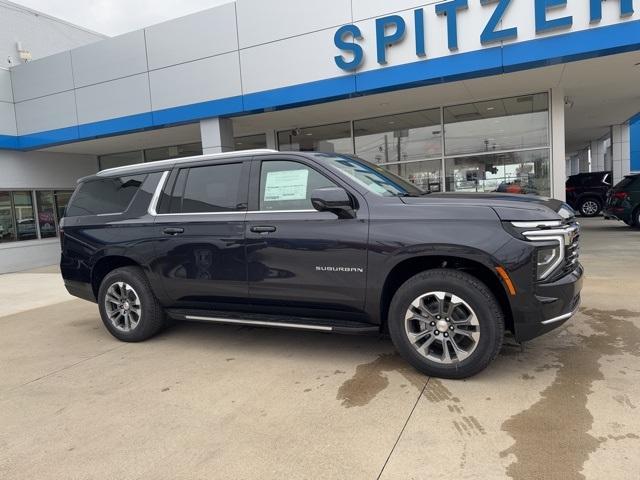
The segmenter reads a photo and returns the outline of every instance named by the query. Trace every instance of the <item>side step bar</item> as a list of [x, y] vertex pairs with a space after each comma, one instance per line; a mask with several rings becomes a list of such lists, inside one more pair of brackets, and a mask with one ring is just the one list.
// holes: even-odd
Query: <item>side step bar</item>
[[181, 321], [190, 321], [260, 327], [283, 328], [334, 333], [357, 334], [371, 334], [380, 332], [380, 326], [359, 322], [351, 322], [342, 320], [334, 321], [321, 318], [305, 317], [291, 317], [263, 314], [244, 313], [234, 312], [179, 310], [171, 309], [166, 312], [171, 318]]

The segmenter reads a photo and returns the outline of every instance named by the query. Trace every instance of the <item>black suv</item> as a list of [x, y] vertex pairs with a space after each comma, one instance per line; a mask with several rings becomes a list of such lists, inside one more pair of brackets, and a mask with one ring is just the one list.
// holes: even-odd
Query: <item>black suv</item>
[[607, 199], [607, 194], [611, 187], [613, 175], [611, 171], [603, 171], [601, 172], [582, 173], [570, 176], [566, 182], [566, 193], [567, 203], [585, 217], [592, 217], [596, 216], [602, 211]]
[[583, 270], [578, 260], [579, 228], [571, 208], [559, 201], [511, 194], [429, 194], [379, 167], [352, 156], [315, 153], [284, 153], [260, 150], [164, 161], [110, 169], [80, 180], [62, 222], [62, 274], [69, 293], [98, 304], [104, 325], [118, 339], [131, 342], [146, 340], [172, 321], [183, 320], [351, 333], [388, 332], [403, 358], [426, 374], [449, 378], [468, 377], [485, 368], [500, 351], [505, 328], [513, 331], [517, 341], [525, 341], [558, 327], [578, 309]]

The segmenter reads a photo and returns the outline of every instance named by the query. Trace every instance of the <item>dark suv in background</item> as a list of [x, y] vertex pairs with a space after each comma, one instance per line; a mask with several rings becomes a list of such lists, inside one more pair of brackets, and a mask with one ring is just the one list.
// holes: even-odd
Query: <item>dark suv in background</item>
[[640, 228], [640, 174], [625, 176], [609, 193], [605, 213], [605, 218], [612, 218], [624, 221], [628, 225], [633, 227]]
[[481, 371], [499, 354], [505, 328], [513, 331], [517, 341], [526, 341], [556, 328], [572, 316], [579, 306], [583, 271], [578, 259], [579, 228], [571, 208], [562, 202], [533, 196], [501, 194], [430, 194], [379, 167], [349, 155], [264, 151], [249, 151], [156, 162], [107, 170], [80, 180], [61, 225], [61, 271], [69, 293], [97, 303], [105, 326], [117, 339], [134, 342], [145, 340], [160, 331], [170, 319], [345, 333], [388, 332], [401, 355], [424, 374], [460, 379]]
[[612, 172], [609, 171], [582, 173], [570, 176], [566, 182], [566, 202], [583, 216], [588, 217], [593, 217], [598, 215], [602, 210], [606, 202], [608, 192], [612, 185]]

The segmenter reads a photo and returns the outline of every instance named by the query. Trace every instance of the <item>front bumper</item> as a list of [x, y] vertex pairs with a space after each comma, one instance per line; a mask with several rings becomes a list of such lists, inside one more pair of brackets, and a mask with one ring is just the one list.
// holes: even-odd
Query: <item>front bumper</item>
[[553, 282], [539, 284], [535, 286], [534, 293], [526, 303], [512, 305], [515, 337], [518, 342], [527, 341], [544, 334], [562, 325], [578, 310], [580, 303], [580, 292], [582, 287], [584, 270], [579, 263], [576, 269], [561, 278]]

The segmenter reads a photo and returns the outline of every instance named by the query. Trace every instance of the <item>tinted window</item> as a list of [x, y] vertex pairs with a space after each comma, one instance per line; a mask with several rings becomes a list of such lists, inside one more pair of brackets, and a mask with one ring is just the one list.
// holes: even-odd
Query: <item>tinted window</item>
[[637, 180], [640, 176], [627, 176], [621, 180], [615, 187], [617, 189], [621, 189], [630, 187], [634, 186], [634, 187], [638, 184]]
[[312, 191], [317, 188], [328, 187], [333, 187], [335, 184], [313, 169], [301, 163], [289, 161], [263, 161], [261, 171], [260, 194], [260, 210], [313, 210], [310, 199]]
[[236, 211], [246, 209], [246, 205], [241, 205], [239, 198], [239, 193], [241, 185], [242, 169], [242, 163], [227, 164], [207, 166], [188, 169], [181, 211], [185, 213], [221, 212], [230, 211]]
[[75, 216], [92, 215], [114, 213], [120, 213], [126, 210], [141, 185], [145, 179], [147, 175], [137, 175], [124, 177], [99, 179], [83, 182], [78, 188], [72, 199], [71, 203], [67, 209], [65, 215], [70, 217]]

